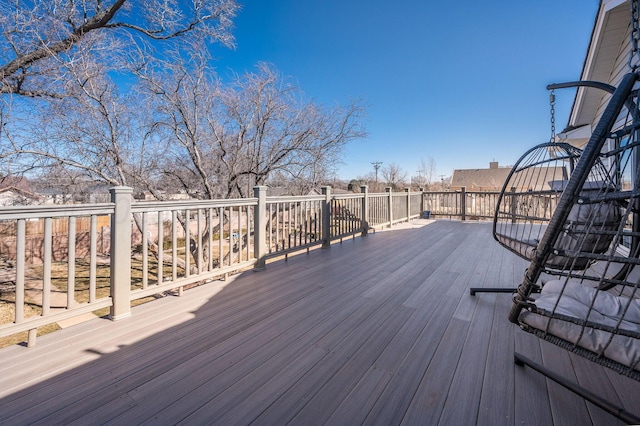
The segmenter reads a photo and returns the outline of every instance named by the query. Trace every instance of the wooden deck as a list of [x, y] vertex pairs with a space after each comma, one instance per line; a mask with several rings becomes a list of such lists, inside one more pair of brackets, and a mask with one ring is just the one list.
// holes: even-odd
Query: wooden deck
[[492, 241], [490, 224], [438, 221], [428, 225], [376, 233], [268, 265], [265, 271], [245, 273], [225, 282], [216, 282], [185, 292], [183, 297], [168, 297], [134, 308], [132, 317], [115, 322], [100, 318], [39, 338], [36, 348], [18, 346], [0, 349], [0, 424], [256, 424], [273, 425], [288, 424], [402, 424], [485, 425], [544, 424], [618, 424], [616, 419], [533, 371], [513, 365], [514, 349], [640, 415], [640, 384], [625, 378], [528, 335], [506, 320], [511, 298], [508, 294], [469, 294], [469, 287], [509, 287], [520, 281], [526, 264]]

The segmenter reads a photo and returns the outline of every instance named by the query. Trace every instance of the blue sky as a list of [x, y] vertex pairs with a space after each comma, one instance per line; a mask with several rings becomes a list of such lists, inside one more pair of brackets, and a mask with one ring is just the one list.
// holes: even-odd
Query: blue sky
[[[490, 1], [362, 0], [239, 0], [243, 7], [235, 21], [236, 49], [231, 51], [217, 46], [214, 51], [219, 72], [252, 70], [258, 61], [271, 62], [285, 75], [295, 79], [307, 97], [326, 105], [343, 104], [353, 97], [367, 105], [367, 138], [350, 144], [338, 171], [339, 178], [350, 179], [373, 172], [372, 162], [397, 163], [409, 176], [416, 175], [421, 159], [434, 158], [438, 175], [450, 176], [454, 168], [485, 168], [492, 161], [511, 166], [527, 148], [550, 139], [548, 83], [579, 79], [598, 5], [598, 0], [494, 0]], [[556, 125], [558, 132], [565, 126], [573, 98], [573, 89], [556, 92]]]

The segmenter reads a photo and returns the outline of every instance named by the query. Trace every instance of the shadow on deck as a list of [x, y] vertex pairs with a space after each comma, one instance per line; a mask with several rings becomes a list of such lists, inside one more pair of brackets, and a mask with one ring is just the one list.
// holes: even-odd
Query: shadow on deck
[[514, 349], [636, 413], [640, 384], [527, 335], [506, 320], [511, 301], [509, 294], [481, 294], [469, 297], [469, 287], [511, 287], [520, 282], [526, 264], [493, 242], [490, 224], [439, 221], [423, 227], [380, 232], [268, 265], [267, 270], [242, 274], [226, 282], [215, 282], [190, 290], [182, 298], [168, 297], [133, 309], [133, 317], [114, 322], [99, 318], [40, 338], [35, 348], [16, 346], [0, 350], [0, 423], [7, 424], [249, 424], [522, 424], [616, 424], [616, 419], [531, 370], [514, 366]]

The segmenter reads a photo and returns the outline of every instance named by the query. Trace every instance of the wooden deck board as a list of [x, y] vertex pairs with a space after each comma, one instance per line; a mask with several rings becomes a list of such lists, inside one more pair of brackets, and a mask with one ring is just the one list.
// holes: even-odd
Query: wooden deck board
[[[551, 380], [547, 380], [547, 384], [554, 424], [568, 424], [568, 420], [577, 424], [588, 424], [592, 422], [588, 412], [585, 400], [556, 383]], [[545, 342], [541, 342], [541, 346], [544, 365], [554, 371], [563, 371], [566, 379], [577, 382], [577, 379], [571, 365], [569, 358], [569, 352]]]
[[[374, 363], [378, 356], [391, 340], [393, 336], [401, 327], [411, 313], [410, 309], [402, 307], [389, 309], [389, 315], [381, 319], [376, 328], [372, 329], [366, 340], [360, 341], [348, 336], [336, 352], [339, 356], [343, 356], [345, 361], [341, 368], [335, 372], [334, 376], [323, 386], [318, 391], [297, 414], [291, 421], [298, 424], [324, 424], [343, 401], [358, 401], [357, 392], [351, 392]], [[341, 350], [347, 346], [347, 342], [357, 344], [357, 349], [353, 352]], [[368, 331], [362, 330], [361, 335], [366, 335]], [[367, 388], [361, 388], [364, 392], [368, 392]]]
[[457, 367], [464, 342], [470, 323], [466, 321], [453, 318], [449, 324], [439, 343], [428, 367], [422, 378], [409, 406], [408, 406], [403, 419], [403, 423], [411, 425], [434, 423], [439, 419], [452, 382], [452, 378]]
[[[576, 374], [578, 383], [588, 389], [596, 393], [601, 397], [613, 403], [619, 405], [623, 403], [620, 400], [613, 384], [606, 373], [603, 369], [591, 369], [590, 361], [578, 356], [571, 354], [571, 363], [575, 366], [574, 370]], [[601, 409], [590, 403], [586, 403], [594, 424], [603, 424], [609, 420], [610, 416]]]
[[448, 297], [439, 298], [432, 314], [414, 343], [395, 370], [395, 375], [383, 394], [378, 400], [365, 420], [366, 424], [398, 424], [404, 417], [407, 409], [413, 399], [423, 377], [438, 347], [447, 328], [448, 322], [442, 321], [442, 318], [450, 318], [455, 309], [457, 302], [454, 298]]
[[[72, 373], [65, 375], [62, 390], [60, 384], [53, 382], [46, 388], [41, 389], [42, 401], [39, 407], [41, 411], [52, 411], [47, 405], [57, 405], [61, 399], [67, 400], [70, 406], [62, 410], [63, 420], [73, 418], [74, 414], [83, 410], [83, 401], [93, 405], [106, 403], [115, 394], [102, 392], [102, 382], [94, 381], [83, 384], [86, 374], [108, 377], [108, 383], [119, 388], [121, 392], [127, 388], [155, 377], [166, 368], [162, 362], [168, 360], [175, 364], [180, 364], [191, 357], [191, 353], [199, 353], [204, 350], [211, 344], [211, 340], [203, 339], [201, 335], [204, 329], [212, 328], [219, 333], [209, 333], [208, 337], [214, 341], [219, 340], [224, 341], [230, 336], [235, 336], [244, 328], [252, 324], [259, 323], [260, 319], [279, 311], [286, 304], [291, 303], [291, 297], [299, 297], [302, 287], [293, 292], [267, 299], [264, 304], [252, 306], [244, 315], [238, 313], [212, 325], [207, 321], [199, 320], [189, 328], [184, 328], [184, 323], [168, 332], [171, 345], [151, 339], [145, 340], [140, 346], [145, 355], [141, 357], [138, 351], [123, 348], [118, 351], [119, 364], [115, 367], [111, 364], [85, 365], [76, 369]], [[14, 399], [10, 407], [4, 410], [8, 418], [15, 412], [19, 413], [26, 408], [33, 405], [29, 394], [25, 394], [22, 399]], [[36, 416], [39, 411], [30, 408], [30, 414]], [[181, 350], [189, 347], [189, 351]]]
[[[217, 388], [223, 388], [221, 376], [228, 366], [240, 362], [247, 363], [250, 356], [261, 357], [251, 365], [259, 365], [271, 356], [279, 355], [279, 347], [286, 347], [293, 352], [295, 340], [314, 339], [326, 331], [321, 327], [312, 327], [315, 322], [327, 326], [340, 323], [343, 319], [340, 311], [349, 312], [359, 305], [363, 304], [364, 300], [352, 300], [344, 297], [337, 299], [341, 294], [332, 294], [327, 291], [327, 295], [334, 296], [325, 302], [332, 305], [332, 310], [310, 312], [304, 304], [296, 311], [284, 311], [277, 315], [234, 337], [240, 343], [236, 347], [228, 341], [223, 344], [221, 349], [212, 348], [206, 352], [195, 355], [192, 363], [177, 367], [164, 374], [161, 378], [132, 390], [130, 394], [140, 401], [147, 399], [158, 401], [170, 410], [172, 404], [179, 404], [179, 396], [188, 395], [189, 389], [195, 386], [203, 386], [209, 381], [213, 381]], [[218, 354], [219, 350], [227, 349], [237, 347], [224, 354]], [[193, 371], [193, 364], [203, 371]], [[323, 302], [323, 298], [319, 297], [317, 302]], [[269, 344], [263, 351], [259, 349]], [[311, 337], [305, 336], [306, 331]], [[232, 376], [231, 383], [236, 378]]]
[[455, 398], [448, 397], [445, 401], [439, 423], [455, 425], [453, 424], [477, 423], [477, 419], [482, 391], [491, 333], [491, 329], [486, 326], [492, 322], [496, 295], [491, 295], [485, 299], [478, 300], [455, 372], [447, 395], [455, 396]]
[[[494, 313], [491, 323], [491, 330], [479, 406], [477, 417], [477, 424], [491, 426], [499, 424], [513, 424], [515, 416], [514, 398], [505, 397], [505, 395], [514, 395], [515, 387], [514, 369], [504, 367], [513, 363], [514, 339], [515, 327], [506, 321], [504, 317], [511, 305], [508, 295], [497, 294]], [[501, 392], [496, 392], [495, 389], [501, 389]]]
[[640, 393], [640, 384], [545, 343], [521, 331], [506, 319], [511, 304], [509, 294], [468, 294], [469, 287], [516, 287], [527, 264], [493, 242], [490, 224], [441, 221], [419, 228], [381, 232], [269, 264], [262, 273], [246, 272], [226, 282], [215, 282], [187, 291], [182, 298], [170, 296], [133, 309], [133, 317], [116, 322], [98, 319], [39, 338], [36, 348], [10, 347], [0, 351], [0, 424], [196, 424], [415, 424], [558, 424], [567, 423], [620, 424], [610, 415], [574, 396], [530, 369], [513, 365], [514, 349], [606, 396], [634, 412]]
[[[527, 423], [542, 425], [552, 425], [553, 421], [546, 379], [538, 373], [528, 368], [515, 366], [515, 419], [527, 419]], [[538, 363], [543, 363], [540, 347], [540, 341], [533, 336], [522, 332], [515, 332], [515, 345], [516, 351], [527, 355], [527, 357]]]

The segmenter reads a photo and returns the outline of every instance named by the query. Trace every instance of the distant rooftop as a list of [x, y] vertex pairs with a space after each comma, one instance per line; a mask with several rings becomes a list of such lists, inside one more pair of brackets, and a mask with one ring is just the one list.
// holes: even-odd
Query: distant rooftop
[[25, 196], [34, 197], [35, 195], [27, 179], [20, 176], [7, 175], [0, 178], [0, 193], [3, 192], [13, 191]]
[[[498, 162], [491, 162], [488, 169], [454, 169], [450, 189], [453, 190], [460, 190], [463, 186], [468, 191], [501, 191], [512, 169], [512, 166], [499, 167]], [[567, 170], [561, 166], [546, 172], [550, 177], [548, 181], [543, 180], [537, 181], [527, 187], [520, 187], [515, 189], [522, 190], [547, 190], [551, 188], [550, 181], [560, 179], [567, 179]]]
[[498, 162], [490, 162], [489, 168], [481, 169], [455, 169], [452, 176], [450, 188], [453, 190], [460, 190], [463, 186], [469, 191], [500, 191], [511, 170], [511, 167], [500, 167]]

